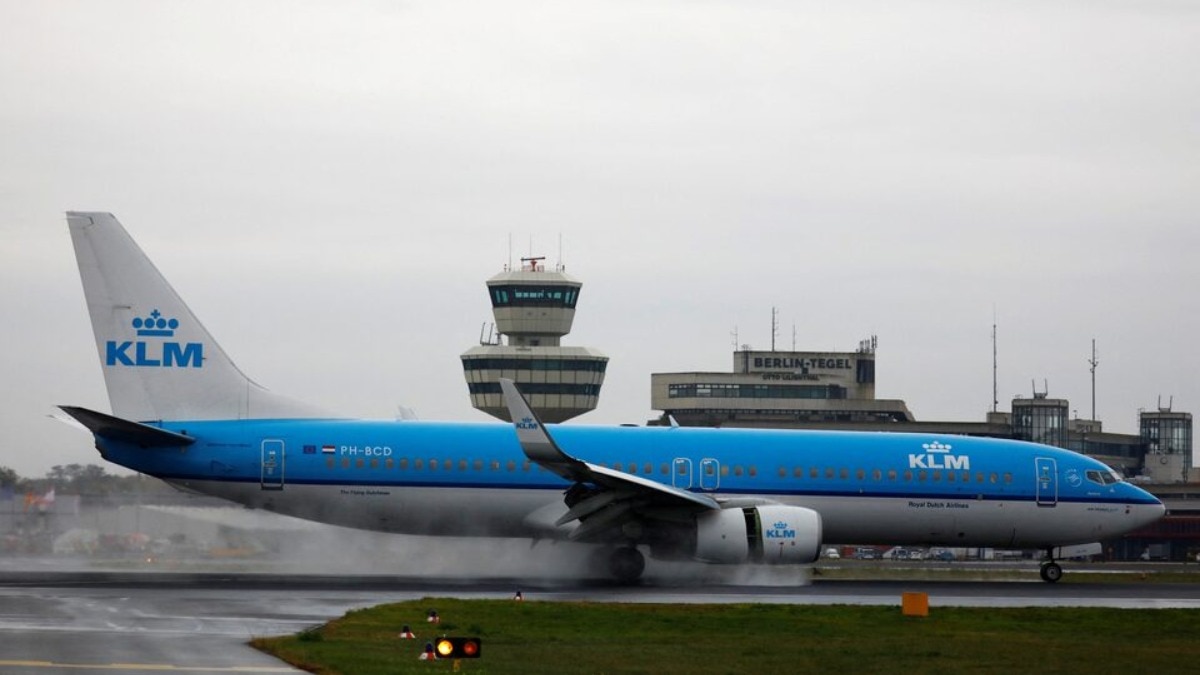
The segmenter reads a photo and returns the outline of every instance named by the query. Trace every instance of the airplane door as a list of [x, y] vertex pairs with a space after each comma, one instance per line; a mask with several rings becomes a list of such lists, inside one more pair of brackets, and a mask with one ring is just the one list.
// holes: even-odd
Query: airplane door
[[284, 481], [285, 447], [282, 440], [268, 439], [261, 442], [261, 486], [263, 490], [282, 490]]
[[672, 485], [677, 488], [688, 489], [692, 488], [692, 462], [690, 458], [675, 458], [673, 462], [672, 473]]
[[701, 459], [700, 466], [700, 474], [699, 479], [701, 490], [715, 491], [719, 488], [720, 466], [718, 460], [710, 458]]
[[1058, 481], [1057, 477], [1056, 462], [1053, 458], [1035, 458], [1036, 502], [1038, 506], [1054, 507], [1057, 503]]

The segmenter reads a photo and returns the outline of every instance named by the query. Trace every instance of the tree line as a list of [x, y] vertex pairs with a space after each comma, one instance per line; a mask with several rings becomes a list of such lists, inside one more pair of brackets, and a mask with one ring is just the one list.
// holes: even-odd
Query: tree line
[[31, 494], [42, 495], [52, 490], [59, 494], [93, 497], [139, 492], [173, 492], [172, 488], [160, 480], [140, 475], [119, 476], [107, 473], [103, 466], [92, 464], [54, 465], [42, 478], [29, 478], [20, 476], [16, 471], [8, 467], [0, 466], [0, 493], [7, 492], [14, 495]]

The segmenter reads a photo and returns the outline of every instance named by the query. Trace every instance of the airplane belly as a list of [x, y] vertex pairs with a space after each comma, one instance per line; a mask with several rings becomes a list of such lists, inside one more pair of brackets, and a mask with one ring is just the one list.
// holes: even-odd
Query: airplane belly
[[487, 536], [510, 537], [532, 536], [536, 534], [524, 522], [525, 516], [552, 503], [562, 503], [558, 491], [476, 488], [468, 490], [437, 487], [287, 484], [282, 490], [263, 490], [258, 484], [232, 483], [213, 481], [188, 481], [187, 488], [251, 507], [312, 521], [347, 527], [393, 533], [444, 536]]

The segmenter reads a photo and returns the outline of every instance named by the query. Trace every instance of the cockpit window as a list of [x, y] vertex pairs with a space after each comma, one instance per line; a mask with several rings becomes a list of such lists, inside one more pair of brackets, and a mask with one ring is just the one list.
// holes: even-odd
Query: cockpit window
[[1110, 485], [1122, 481], [1121, 477], [1114, 471], [1109, 468], [1107, 471], [1097, 470], [1089, 470], [1085, 473], [1089, 481], [1104, 486]]

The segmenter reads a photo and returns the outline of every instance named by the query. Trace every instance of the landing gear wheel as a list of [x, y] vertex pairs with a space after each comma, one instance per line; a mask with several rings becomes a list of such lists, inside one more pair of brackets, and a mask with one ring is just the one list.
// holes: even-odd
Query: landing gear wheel
[[645, 558], [634, 546], [614, 549], [609, 559], [609, 570], [613, 577], [620, 583], [629, 584], [639, 579], [645, 568]]
[[1040, 575], [1043, 580], [1049, 583], [1056, 583], [1062, 578], [1063, 572], [1062, 567], [1055, 562], [1051, 561], [1041, 565], [1040, 571]]

